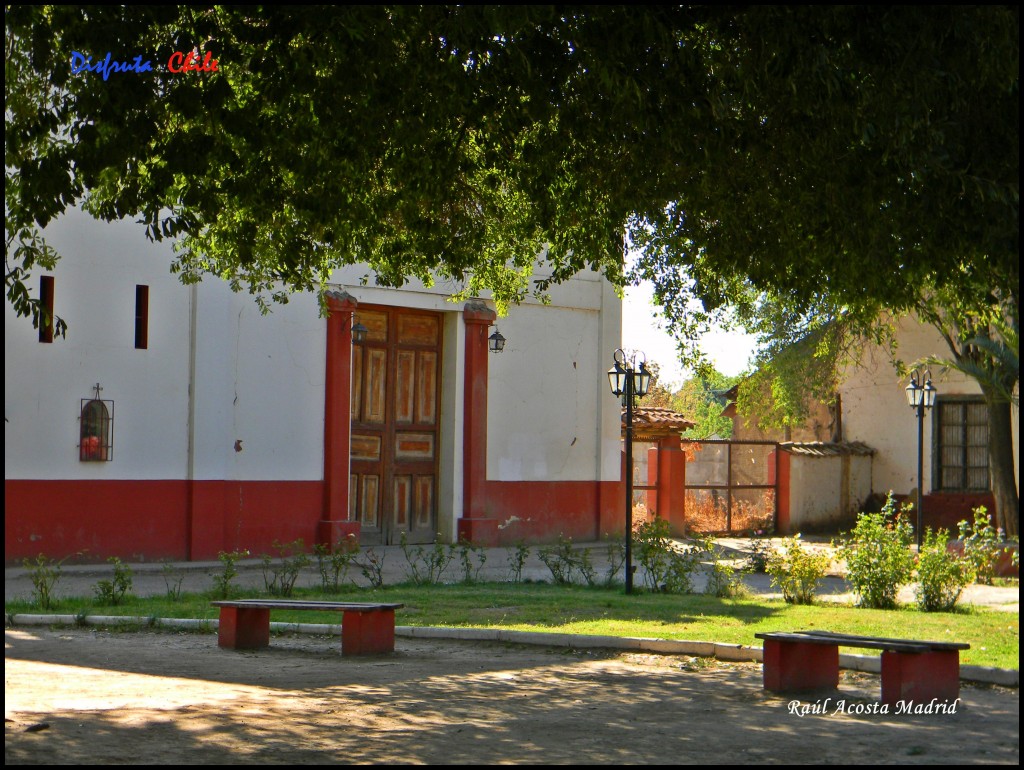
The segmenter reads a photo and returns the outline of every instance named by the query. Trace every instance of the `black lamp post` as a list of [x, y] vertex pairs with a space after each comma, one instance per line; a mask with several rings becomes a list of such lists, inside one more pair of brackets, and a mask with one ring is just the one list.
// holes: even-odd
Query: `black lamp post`
[[[641, 398], [647, 394], [652, 375], [646, 367], [646, 356], [640, 351], [630, 357], [621, 349], [616, 349], [614, 356], [614, 366], [608, 370], [609, 385], [613, 394], [621, 398], [626, 410], [625, 450], [626, 454], [626, 516], [625, 539], [625, 593], [632, 594], [633, 576], [631, 545], [632, 540], [633, 478], [632, 445], [634, 398]], [[637, 358], [642, 356], [638, 363]]]
[[924, 418], [926, 410], [934, 406], [937, 390], [932, 384], [930, 370], [919, 373], [916, 371], [911, 374], [911, 380], [905, 390], [909, 405], [916, 410], [918, 422], [917, 499], [917, 544], [919, 553], [922, 545], [923, 531], [923, 444]]

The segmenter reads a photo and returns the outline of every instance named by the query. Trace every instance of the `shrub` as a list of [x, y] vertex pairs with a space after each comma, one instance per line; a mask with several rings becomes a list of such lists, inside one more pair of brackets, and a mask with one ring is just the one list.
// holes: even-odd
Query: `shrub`
[[766, 573], [769, 559], [773, 553], [773, 548], [771, 540], [767, 538], [755, 537], [751, 542], [750, 553], [747, 559], [747, 568], [750, 572], [759, 573]]
[[422, 545], [410, 546], [407, 541], [407, 534], [402, 532], [400, 538], [400, 546], [407, 563], [406, 570], [407, 576], [412, 583], [418, 585], [431, 585], [439, 583], [444, 572], [449, 563], [453, 560], [455, 553], [454, 547], [447, 547], [439, 541], [434, 543], [429, 549]]
[[607, 542], [606, 554], [607, 560], [607, 567], [605, 575], [604, 584], [607, 588], [616, 584], [617, 577], [625, 562], [625, 544], [623, 539], [610, 539], [606, 538]]
[[711, 567], [705, 587], [705, 593], [722, 598], [736, 597], [745, 594], [747, 590], [742, 578], [745, 569], [737, 570], [731, 565], [723, 560], [724, 552], [711, 535], [696, 538], [700, 551], [707, 555], [711, 562]]
[[917, 570], [919, 583], [916, 594], [919, 608], [927, 612], [948, 612], [954, 609], [965, 587], [974, 580], [974, 569], [971, 562], [948, 551], [949, 534], [947, 530], [942, 529], [935, 533], [927, 529], [917, 561]]
[[896, 504], [890, 492], [882, 511], [878, 513], [860, 513], [854, 530], [840, 543], [840, 554], [846, 562], [848, 579], [858, 598], [858, 606], [880, 609], [896, 608], [898, 590], [910, 581], [913, 572], [914, 560], [910, 548], [912, 529], [906, 515], [912, 508], [905, 505], [900, 512], [896, 512]]
[[51, 610], [56, 604], [54, 590], [61, 577], [63, 560], [56, 561], [40, 553], [34, 562], [26, 558], [23, 563], [33, 587], [33, 598], [42, 610]]
[[222, 566], [222, 573], [213, 575], [214, 591], [215, 596], [225, 599], [229, 597], [231, 590], [231, 583], [238, 574], [236, 565], [239, 560], [249, 556], [249, 552], [245, 550], [237, 550], [230, 552], [218, 552], [218, 558]]
[[974, 518], [973, 524], [963, 520], [958, 524], [959, 538], [963, 545], [963, 556], [971, 566], [975, 574], [977, 582], [986, 585], [992, 585], [995, 575], [995, 568], [1003, 550], [1001, 531], [994, 527], [985, 506], [981, 506], [973, 510]]
[[328, 544], [316, 544], [313, 549], [321, 581], [321, 587], [326, 592], [336, 592], [340, 590], [341, 584], [347, 577], [351, 565], [359, 551], [359, 545], [354, 536], [350, 535], [333, 550]]
[[589, 550], [575, 551], [572, 539], [560, 536], [558, 543], [538, 548], [538, 557], [550, 571], [554, 583], [564, 585], [576, 582], [576, 575], [580, 577], [582, 582], [592, 585], [596, 577], [590, 558]]
[[179, 601], [181, 597], [182, 586], [185, 576], [185, 572], [170, 561], [162, 561], [162, 572], [166, 590], [166, 595], [167, 599], [173, 602]]
[[513, 582], [518, 583], [522, 582], [522, 572], [529, 557], [530, 549], [522, 540], [516, 542], [512, 550], [508, 552], [507, 560], [510, 568], [510, 576]]
[[814, 604], [817, 585], [826, 573], [830, 560], [827, 554], [816, 554], [803, 546], [798, 535], [783, 541], [781, 551], [773, 551], [767, 556], [766, 571], [772, 578], [771, 585], [779, 587], [786, 602], [794, 604]]
[[458, 554], [463, 574], [463, 583], [469, 584], [474, 582], [478, 579], [479, 574], [486, 562], [487, 557], [485, 548], [481, 546], [475, 546], [467, 540], [461, 539], [458, 545]]
[[671, 593], [690, 593], [693, 589], [692, 576], [700, 566], [700, 549], [686, 547], [681, 551], [677, 550], [669, 535], [670, 531], [668, 522], [663, 519], [656, 519], [638, 524], [634, 529], [633, 539], [635, 544], [637, 560], [644, 569], [643, 578], [645, 586], [650, 590]]
[[364, 577], [370, 584], [374, 588], [381, 588], [384, 583], [384, 575], [383, 568], [386, 552], [377, 553], [373, 548], [367, 548], [363, 553], [363, 558], [355, 563]]
[[101, 580], [96, 583], [94, 591], [100, 604], [114, 606], [119, 605], [131, 591], [133, 584], [132, 569], [117, 557], [112, 557], [107, 561], [114, 566], [113, 578], [109, 580]]
[[280, 560], [275, 563], [272, 557], [265, 554], [261, 557], [264, 582], [267, 592], [274, 596], [290, 597], [302, 569], [310, 564], [310, 558], [304, 549], [304, 541], [300, 538], [291, 543], [283, 544], [276, 540], [272, 544], [278, 552]]

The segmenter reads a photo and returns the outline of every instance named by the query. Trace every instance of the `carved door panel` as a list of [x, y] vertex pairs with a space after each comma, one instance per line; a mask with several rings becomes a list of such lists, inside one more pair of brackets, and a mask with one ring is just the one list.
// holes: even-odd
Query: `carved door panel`
[[411, 543], [433, 542], [437, 533], [437, 478], [440, 369], [441, 351], [441, 314], [383, 307], [360, 307], [356, 317], [368, 330], [366, 342], [354, 346], [353, 367], [351, 517], [360, 521], [363, 543], [399, 543], [403, 532]]

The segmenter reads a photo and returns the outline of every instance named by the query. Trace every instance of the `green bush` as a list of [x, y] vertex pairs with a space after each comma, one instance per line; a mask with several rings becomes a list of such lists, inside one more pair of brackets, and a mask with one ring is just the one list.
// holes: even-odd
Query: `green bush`
[[359, 545], [354, 536], [350, 535], [334, 548], [326, 544], [316, 544], [313, 549], [316, 560], [322, 588], [326, 592], [334, 593], [341, 590], [342, 583], [346, 580], [350, 568], [356, 556], [359, 552]]
[[530, 547], [520, 539], [508, 553], [507, 559], [510, 571], [510, 577], [514, 583], [522, 583], [522, 573], [530, 554]]
[[407, 563], [406, 568], [406, 575], [414, 585], [433, 585], [441, 582], [442, 575], [450, 562], [454, 559], [455, 551], [453, 546], [446, 547], [440, 540], [440, 534], [435, 542], [428, 548], [423, 545], [410, 546], [408, 542], [407, 533], [403, 531], [400, 536], [400, 546]]
[[133, 574], [130, 566], [125, 564], [117, 557], [112, 557], [107, 560], [114, 566], [114, 573], [111, 580], [100, 580], [95, 584], [94, 589], [98, 602], [104, 605], [115, 606], [121, 603], [130, 593], [133, 586]]
[[992, 525], [991, 517], [983, 505], [973, 510], [974, 518], [973, 524], [961, 520], [958, 525], [959, 538], [963, 545], [963, 556], [971, 566], [975, 574], [977, 582], [986, 585], [992, 585], [995, 575], [995, 567], [1003, 551], [1002, 532]]
[[643, 577], [645, 587], [652, 591], [672, 593], [690, 593], [693, 589], [692, 577], [700, 566], [701, 548], [685, 548], [681, 551], [676, 549], [670, 535], [670, 529], [667, 521], [657, 518], [647, 522], [642, 522], [634, 527], [633, 537], [638, 562], [644, 568]]
[[538, 548], [538, 557], [550, 571], [554, 584], [567, 585], [577, 582], [588, 585], [594, 585], [596, 581], [596, 573], [592, 565], [589, 549], [575, 549], [572, 539], [560, 536], [558, 543]]
[[301, 572], [311, 561], [309, 556], [305, 551], [304, 541], [300, 538], [292, 542], [283, 544], [276, 540], [272, 544], [278, 552], [279, 558], [277, 562], [269, 555], [265, 554], [261, 556], [262, 568], [265, 588], [269, 594], [276, 596], [289, 597], [293, 594], [295, 585]]
[[465, 539], [460, 539], [457, 550], [463, 577], [462, 583], [469, 584], [475, 582], [479, 579], [479, 575], [487, 560], [486, 547], [475, 545]]
[[860, 513], [855, 527], [848, 537], [840, 542], [840, 555], [846, 562], [847, 578], [858, 597], [858, 605], [866, 608], [887, 609], [896, 608], [899, 589], [911, 581], [914, 565], [914, 558], [910, 548], [913, 530], [907, 518], [912, 506], [904, 506], [898, 513], [891, 492], [881, 513]]
[[929, 528], [926, 532], [917, 561], [917, 571], [919, 583], [916, 594], [919, 608], [927, 612], [948, 612], [954, 609], [965, 587], [971, 583], [975, 577], [973, 566], [969, 560], [958, 556], [948, 551], [949, 532], [943, 529], [933, 533]]
[[185, 572], [169, 560], [162, 561], [162, 572], [166, 590], [166, 598], [174, 603], [181, 599], [182, 585], [185, 578]]
[[713, 536], [705, 535], [695, 538], [696, 542], [701, 552], [706, 555], [710, 562], [710, 569], [704, 591], [707, 594], [722, 598], [733, 598], [745, 595], [748, 591], [742, 576], [751, 570], [745, 565], [738, 570], [729, 563], [723, 559], [724, 549], [718, 545]]
[[223, 599], [229, 598], [232, 588], [231, 583], [238, 574], [237, 563], [240, 559], [246, 558], [250, 555], [248, 550], [237, 550], [230, 552], [221, 551], [217, 554], [222, 566], [222, 573], [212, 575], [214, 586], [213, 592], [216, 597]]
[[54, 591], [61, 577], [64, 559], [56, 561], [40, 553], [34, 562], [27, 558], [23, 560], [23, 564], [33, 585], [33, 598], [42, 610], [51, 610], [57, 603], [54, 595]]
[[804, 547], [798, 536], [784, 539], [781, 551], [772, 551], [767, 558], [765, 571], [772, 577], [772, 585], [779, 587], [786, 602], [793, 604], [814, 604], [817, 584], [825, 576], [830, 560], [827, 554], [816, 554]]

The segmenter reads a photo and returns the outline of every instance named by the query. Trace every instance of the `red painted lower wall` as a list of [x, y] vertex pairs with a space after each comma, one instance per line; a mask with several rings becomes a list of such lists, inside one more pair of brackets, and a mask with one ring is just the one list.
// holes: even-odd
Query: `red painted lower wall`
[[107, 481], [77, 480], [5, 480], [5, 563], [9, 565], [43, 554], [52, 558], [98, 564], [113, 556], [132, 561], [156, 561], [162, 559], [214, 560], [219, 552], [246, 548], [254, 554], [275, 553], [274, 540], [285, 544], [301, 537], [308, 546], [316, 542], [317, 526], [322, 515], [323, 486], [321, 481], [187, 481], [183, 480]]
[[955, 537], [958, 531], [958, 523], [963, 520], [973, 523], [974, 518], [973, 510], [982, 505], [995, 521], [995, 501], [992, 493], [932, 493], [924, 495], [923, 504], [923, 526], [935, 529], [945, 528]]
[[[98, 564], [113, 556], [132, 561], [157, 561], [162, 559], [214, 561], [220, 551], [249, 550], [253, 555], [277, 553], [273, 542], [288, 543], [300, 538], [309, 546], [317, 542], [318, 527], [323, 514], [323, 484], [319, 481], [247, 481], [123, 480], [103, 481], [81, 480], [5, 480], [5, 564], [14, 565], [43, 554], [51, 558]], [[556, 541], [561, 535], [578, 541], [599, 539], [607, 534], [622, 534], [624, 523], [624, 494], [621, 482], [486, 482], [483, 486], [485, 508], [496, 545]]]
[[308, 549], [317, 542], [319, 521], [323, 516], [323, 482], [317, 481], [196, 481], [193, 486], [191, 525], [191, 551], [187, 558], [198, 561], [214, 560], [220, 551], [248, 550], [254, 555], [267, 554], [276, 555], [275, 541], [284, 545], [301, 538]]
[[560, 536], [579, 541], [599, 539], [607, 534], [619, 534], [623, 533], [625, 516], [623, 488], [621, 482], [570, 481], [560, 482], [506, 482], [488, 481], [482, 487], [482, 507], [487, 519], [497, 521], [496, 545], [511, 545], [520, 541], [531, 543], [556, 541]]
[[142, 481], [46, 480], [5, 480], [5, 563], [10, 564], [43, 554], [51, 558], [90, 563], [101, 562], [112, 556], [134, 561], [184, 558], [186, 550], [186, 518], [188, 486], [185, 480]]

